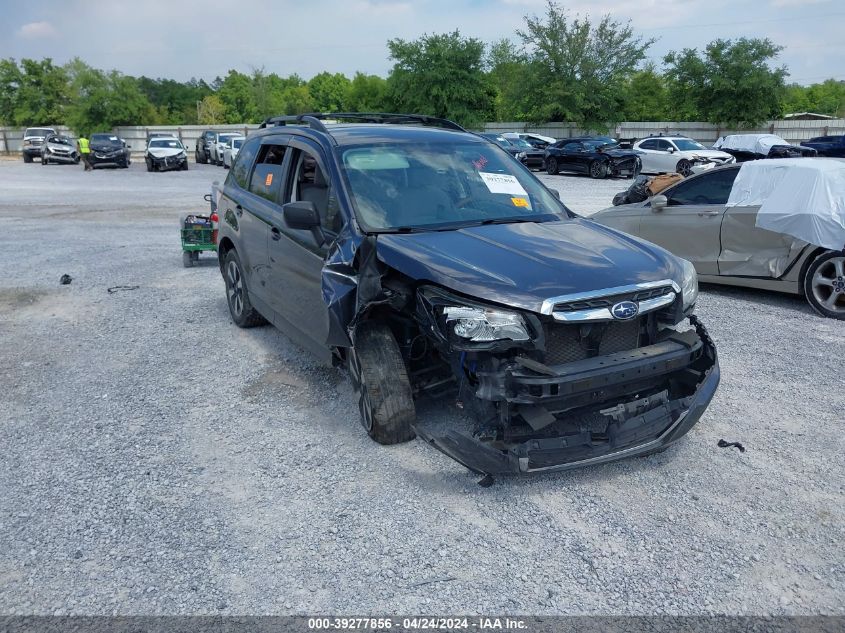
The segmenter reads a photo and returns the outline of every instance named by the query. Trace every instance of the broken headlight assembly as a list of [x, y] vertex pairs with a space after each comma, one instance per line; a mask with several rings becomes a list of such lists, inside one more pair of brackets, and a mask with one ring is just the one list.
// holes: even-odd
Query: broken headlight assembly
[[530, 339], [526, 325], [522, 317], [517, 313], [491, 308], [446, 305], [441, 308], [448, 334], [470, 342], [489, 342], [502, 340], [521, 341], [526, 341]]
[[683, 311], [685, 312], [693, 307], [697, 299], [698, 293], [698, 280], [697, 273], [693, 264], [689, 261], [684, 259], [680, 259], [682, 266], [683, 276], [682, 285]]

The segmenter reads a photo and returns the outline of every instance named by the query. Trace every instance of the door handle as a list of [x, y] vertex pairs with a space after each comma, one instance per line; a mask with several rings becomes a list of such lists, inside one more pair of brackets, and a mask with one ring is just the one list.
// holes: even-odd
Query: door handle
[[722, 213], [719, 211], [706, 211], [704, 212], [699, 212], [698, 215], [703, 217], [706, 216], [714, 216], [719, 215]]
[[271, 230], [271, 236], [274, 241], [279, 241], [281, 238], [281, 233], [279, 229], [275, 227], [274, 226]]
[[243, 212], [243, 207], [239, 204], [237, 204], [236, 207], [236, 213], [238, 217], [242, 216]]

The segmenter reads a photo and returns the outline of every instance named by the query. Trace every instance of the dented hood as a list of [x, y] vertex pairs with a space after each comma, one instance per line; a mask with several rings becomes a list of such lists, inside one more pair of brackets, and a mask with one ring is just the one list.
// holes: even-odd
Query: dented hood
[[551, 297], [664, 279], [683, 280], [679, 260], [660, 247], [583, 219], [561, 221], [480, 226], [451, 231], [437, 231], [408, 234], [379, 234], [377, 252], [380, 260], [415, 280], [428, 281], [463, 294], [539, 313], [543, 301]]

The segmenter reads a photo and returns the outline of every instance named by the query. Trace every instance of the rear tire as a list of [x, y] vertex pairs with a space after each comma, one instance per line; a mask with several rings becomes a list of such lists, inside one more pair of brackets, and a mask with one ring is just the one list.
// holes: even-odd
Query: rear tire
[[232, 320], [238, 327], [249, 328], [265, 324], [266, 321], [251, 304], [248, 290], [239, 258], [236, 251], [232, 249], [227, 254], [224, 261], [224, 279], [226, 287], [227, 302]]
[[547, 174], [552, 175], [558, 175], [559, 171], [559, 167], [556, 158], [552, 157], [549, 157], [546, 162], [546, 168]]
[[412, 425], [415, 419], [415, 408], [406, 366], [397, 343], [391, 331], [385, 324], [376, 322], [364, 322], [356, 328], [353, 347], [349, 350], [347, 364], [358, 402], [362, 425], [372, 439], [381, 444], [388, 445], [409, 441], [415, 437]]
[[183, 267], [188, 268], [193, 267], [194, 263], [194, 260], [190, 251], [183, 251], [182, 255], [182, 259]]
[[845, 251], [833, 251], [824, 253], [811, 262], [804, 277], [804, 287], [805, 295], [811, 307], [819, 314], [826, 317], [845, 321]]

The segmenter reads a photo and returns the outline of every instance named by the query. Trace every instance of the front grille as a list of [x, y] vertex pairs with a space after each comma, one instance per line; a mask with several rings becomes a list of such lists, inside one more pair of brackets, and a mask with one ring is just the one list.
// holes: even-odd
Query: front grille
[[630, 321], [619, 321], [600, 324], [584, 325], [550, 323], [544, 325], [546, 348], [544, 359], [547, 365], [556, 365], [579, 361], [592, 356], [609, 354], [639, 348], [642, 319], [638, 318]]
[[596, 298], [584, 299], [577, 299], [558, 303], [554, 305], [553, 312], [562, 312], [562, 313], [593, 309], [610, 308], [615, 304], [622, 301], [633, 301], [637, 303], [646, 300], [662, 296], [674, 292], [674, 288], [670, 285], [658, 287]]

